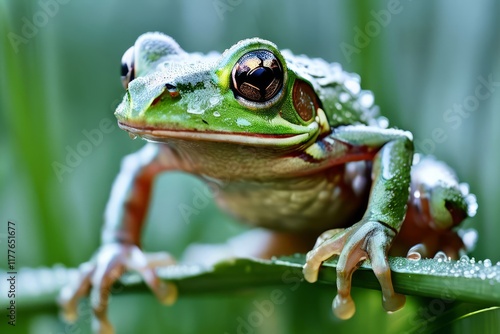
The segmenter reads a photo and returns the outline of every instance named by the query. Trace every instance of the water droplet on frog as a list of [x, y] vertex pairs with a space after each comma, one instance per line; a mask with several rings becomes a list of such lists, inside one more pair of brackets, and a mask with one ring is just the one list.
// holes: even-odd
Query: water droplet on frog
[[219, 117], [220, 115], [221, 114], [217, 111], [214, 111], [213, 114], [214, 117]]
[[350, 95], [348, 93], [344, 92], [343, 92], [339, 94], [339, 100], [341, 103], [345, 103], [349, 101], [350, 99]]
[[360, 91], [360, 83], [351, 78], [348, 78], [344, 83], [345, 88], [351, 92], [352, 94], [357, 95]]
[[213, 106], [219, 103], [221, 99], [219, 97], [213, 96], [209, 99], [209, 102], [212, 107]]
[[369, 108], [373, 105], [374, 101], [374, 97], [372, 92], [368, 91], [363, 91], [360, 96], [359, 99], [361, 106], [365, 108]]
[[130, 138], [133, 140], [137, 138], [138, 136], [135, 134], [128, 132], [130, 133], [128, 133]]
[[383, 116], [381, 116], [377, 118], [377, 125], [381, 128], [385, 129], [388, 128], [389, 124], [389, 120], [385, 117]]
[[188, 113], [195, 114], [203, 114], [204, 112], [204, 110], [203, 109], [193, 108], [189, 108], [188, 106], [187, 111]]

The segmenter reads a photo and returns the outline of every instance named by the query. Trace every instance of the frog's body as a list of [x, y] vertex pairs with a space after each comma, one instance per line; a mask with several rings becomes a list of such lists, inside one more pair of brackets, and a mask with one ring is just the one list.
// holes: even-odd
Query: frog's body
[[298, 232], [313, 232], [320, 233], [332, 227], [345, 227], [354, 220], [359, 219], [366, 205], [369, 189], [369, 173], [354, 176], [347, 173], [344, 165], [338, 166], [310, 175], [287, 179], [267, 181], [246, 181], [232, 182], [222, 186], [222, 190], [218, 198], [220, 206], [238, 218], [251, 224], [271, 229], [284, 230]]
[[[127, 93], [115, 114], [121, 127], [132, 135], [152, 141], [145, 148], [125, 159], [108, 204], [102, 247], [90, 269], [82, 277], [81, 288], [65, 295], [69, 311], [73, 310], [73, 302], [88, 289], [90, 280], [95, 284], [94, 290], [102, 293], [94, 307], [103, 330], [107, 328], [103, 293], [115, 279], [112, 272], [133, 268], [140, 270], [148, 283], [161, 299], [168, 299], [172, 296], [157, 279], [153, 271], [145, 267], [146, 259], [139, 249], [141, 229], [146, 213], [154, 177], [163, 171], [180, 170], [199, 176], [211, 184], [220, 207], [246, 223], [273, 229], [302, 233], [328, 231], [321, 236], [316, 246], [309, 254], [303, 273], [308, 281], [315, 281], [321, 262], [336, 254], [340, 255], [338, 269], [338, 294], [334, 302], [334, 311], [340, 318], [349, 318], [354, 312], [354, 305], [350, 297], [350, 277], [360, 261], [369, 258], [382, 286], [385, 309], [393, 311], [403, 306], [404, 298], [393, 291], [386, 255], [404, 221], [411, 229], [402, 232], [398, 248], [412, 257], [433, 256], [439, 249], [455, 256], [463, 245], [460, 238], [450, 229], [475, 212], [475, 199], [458, 181], [449, 167], [426, 157], [412, 168], [413, 150], [411, 133], [386, 127], [386, 119], [379, 117], [371, 92], [361, 90], [358, 76], [344, 72], [339, 65], [278, 50], [274, 44], [260, 39], [250, 39], [238, 43], [221, 54], [187, 54], [170, 37], [157, 33], [149, 33], [140, 37], [134, 46], [125, 53], [123, 61], [123, 78]], [[426, 233], [409, 233], [412, 228]], [[428, 176], [424, 170], [432, 170], [432, 176]]]

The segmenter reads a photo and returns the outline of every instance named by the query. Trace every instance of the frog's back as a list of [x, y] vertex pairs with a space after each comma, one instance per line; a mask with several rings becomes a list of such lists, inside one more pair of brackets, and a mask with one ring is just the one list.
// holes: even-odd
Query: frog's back
[[340, 64], [336, 63], [329, 63], [320, 58], [310, 58], [304, 55], [294, 55], [290, 50], [283, 50], [282, 53], [286, 60], [288, 67], [300, 77], [308, 81], [312, 85], [320, 100], [324, 110], [332, 127], [344, 125], [363, 124], [381, 127], [385, 127], [386, 119], [379, 117], [379, 108], [374, 103], [374, 97], [372, 92], [367, 90], [362, 90], [360, 86], [360, 76], [354, 73], [349, 73], [343, 70]]

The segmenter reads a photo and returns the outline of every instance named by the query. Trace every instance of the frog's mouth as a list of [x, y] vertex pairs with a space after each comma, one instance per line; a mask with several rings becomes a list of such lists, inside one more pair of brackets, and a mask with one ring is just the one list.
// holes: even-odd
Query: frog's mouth
[[128, 132], [132, 136], [138, 136], [149, 141], [158, 142], [168, 142], [173, 139], [178, 139], [196, 141], [205, 141], [237, 144], [253, 146], [267, 146], [271, 145], [280, 146], [291, 146], [305, 143], [312, 139], [310, 133], [294, 134], [272, 134], [244, 133], [216, 131], [204, 131], [173, 129], [166, 129], [132, 125], [118, 121], [119, 127]]

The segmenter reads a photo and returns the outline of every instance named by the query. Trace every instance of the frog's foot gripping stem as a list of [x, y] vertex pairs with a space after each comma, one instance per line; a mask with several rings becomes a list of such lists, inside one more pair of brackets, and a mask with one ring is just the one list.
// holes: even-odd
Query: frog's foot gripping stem
[[388, 311], [395, 311], [404, 306], [405, 296], [395, 293], [392, 285], [391, 274], [386, 255], [392, 239], [396, 234], [393, 229], [379, 222], [372, 221], [358, 223], [344, 230], [330, 230], [321, 235], [314, 249], [307, 254], [307, 259], [303, 271], [306, 280], [312, 283], [316, 281], [321, 263], [334, 255], [340, 255], [337, 264], [337, 293], [332, 306], [334, 314], [341, 319], [349, 319], [355, 312], [355, 306], [350, 294], [352, 273], [359, 267], [361, 262], [369, 257], [374, 272], [382, 288], [383, 300], [383, 306]]
[[108, 298], [113, 285], [126, 270], [133, 270], [138, 272], [160, 301], [167, 305], [172, 303], [176, 300], [177, 292], [175, 285], [165, 283], [157, 277], [154, 267], [169, 265], [174, 263], [172, 257], [166, 253], [144, 254], [138, 246], [129, 244], [111, 243], [102, 246], [90, 262], [82, 264], [79, 268], [80, 274], [78, 280], [63, 288], [60, 293], [58, 301], [62, 309], [63, 317], [70, 322], [74, 322], [77, 318], [78, 299], [90, 294], [90, 303], [94, 313], [93, 328], [96, 333], [105, 334], [115, 333], [107, 317]]

